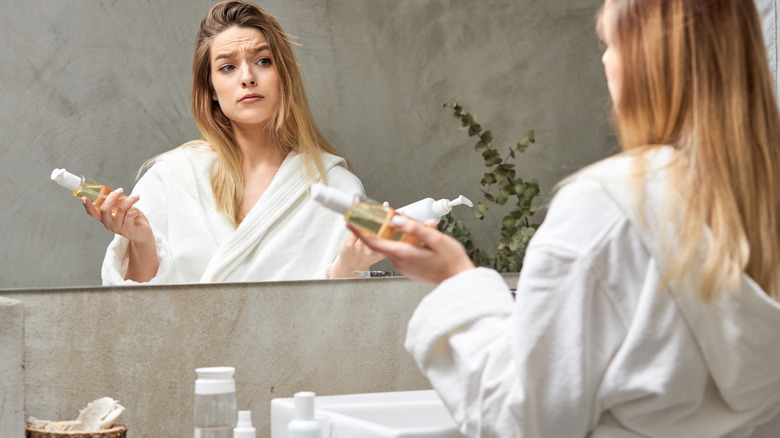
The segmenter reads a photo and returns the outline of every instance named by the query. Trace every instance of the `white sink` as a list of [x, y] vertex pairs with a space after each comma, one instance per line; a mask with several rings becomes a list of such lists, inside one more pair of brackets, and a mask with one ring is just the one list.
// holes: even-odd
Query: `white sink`
[[[315, 414], [323, 427], [323, 438], [463, 438], [453, 420], [435, 391], [427, 390], [328, 396], [319, 396], [315, 398]], [[271, 438], [287, 438], [287, 425], [293, 418], [293, 398], [278, 398], [271, 401]]]

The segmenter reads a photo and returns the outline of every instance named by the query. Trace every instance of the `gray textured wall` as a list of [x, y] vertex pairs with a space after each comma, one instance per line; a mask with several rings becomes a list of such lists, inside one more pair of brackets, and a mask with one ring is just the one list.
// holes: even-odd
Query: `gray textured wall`
[[[462, 193], [476, 201], [483, 169], [471, 142], [442, 103], [456, 99], [479, 115], [479, 120], [496, 134], [496, 143], [511, 145], [530, 127], [536, 130], [538, 143], [524, 157], [521, 174], [541, 179], [545, 196], [559, 178], [615, 150], [615, 142], [607, 121], [607, 96], [593, 24], [600, 0], [489, 0], [477, 2], [455, 0], [363, 1], [272, 0], [260, 2], [301, 45], [296, 49], [314, 113], [327, 138], [351, 161], [371, 197], [399, 206], [427, 196], [452, 197]], [[0, 101], [0, 141], [5, 152], [0, 167], [1, 195], [0, 226], [0, 288], [99, 285], [99, 268], [110, 234], [85, 214], [78, 200], [48, 179], [52, 168], [63, 167], [112, 186], [131, 189], [138, 166], [146, 159], [198, 136], [189, 109], [190, 64], [196, 26], [213, 1], [32, 0], [7, 3], [0, 17]], [[480, 224], [477, 239], [496, 240], [498, 217], [490, 224]]]

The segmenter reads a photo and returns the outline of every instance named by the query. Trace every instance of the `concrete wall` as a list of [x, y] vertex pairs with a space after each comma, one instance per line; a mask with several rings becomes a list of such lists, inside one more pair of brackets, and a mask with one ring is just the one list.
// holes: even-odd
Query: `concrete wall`
[[[258, 3], [274, 15], [300, 45], [296, 48], [313, 110], [327, 138], [351, 161], [371, 197], [399, 206], [427, 196], [451, 197], [463, 194], [477, 200], [483, 168], [470, 140], [442, 104], [457, 99], [469, 110], [477, 111], [481, 122], [495, 133], [497, 144], [511, 145], [530, 128], [536, 129], [538, 143], [525, 154], [520, 173], [540, 179], [545, 193], [564, 175], [615, 150], [615, 141], [606, 120], [607, 97], [593, 21], [601, 0], [490, 0], [475, 2], [456, 0], [376, 1], [335, 0], [267, 0]], [[0, 288], [58, 287], [100, 284], [99, 269], [110, 234], [84, 213], [80, 202], [48, 179], [52, 169], [60, 166], [113, 186], [131, 189], [138, 166], [148, 158], [198, 136], [189, 108], [190, 67], [196, 27], [214, 1], [32, 0], [8, 2], [0, 15], [0, 64], [0, 145], [5, 153], [0, 163]], [[479, 240], [497, 241], [499, 215], [477, 232]], [[458, 213], [471, 218], [472, 213], [461, 209]]]
[[[270, 399], [277, 397], [291, 397], [296, 391], [309, 390], [324, 395], [423, 389], [431, 388], [403, 347], [407, 322], [418, 302], [432, 288], [399, 277], [392, 278], [299, 282], [127, 288], [76, 288], [6, 291], [0, 301], [0, 395], [0, 437], [21, 436], [22, 420], [28, 416], [52, 420], [75, 419], [80, 409], [92, 400], [105, 396], [116, 398], [127, 409], [121, 420], [128, 426], [130, 438], [191, 437], [195, 368], [207, 366], [236, 366], [237, 397], [239, 410], [250, 410], [260, 438], [270, 434]], [[24, 308], [23, 388], [21, 392], [22, 318], [20, 301]], [[6, 310], [6, 304], [16, 299], [14, 319]], [[507, 284], [516, 285], [516, 275], [506, 277]]]
[[24, 437], [24, 401], [23, 358], [24, 345], [23, 338], [23, 307], [20, 301], [0, 296], [0, 436], [7, 437]]

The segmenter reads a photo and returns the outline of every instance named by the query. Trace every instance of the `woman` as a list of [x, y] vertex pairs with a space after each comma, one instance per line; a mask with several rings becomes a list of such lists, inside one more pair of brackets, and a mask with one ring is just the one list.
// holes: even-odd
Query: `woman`
[[752, 0], [605, 0], [597, 26], [605, 47], [603, 62], [623, 152], [583, 170], [562, 184], [527, 251], [514, 302], [497, 272], [473, 266], [456, 240], [410, 221], [401, 229], [427, 244], [421, 248], [359, 235], [372, 249], [384, 253], [401, 273], [439, 286], [422, 301], [409, 323], [406, 346], [436, 389], [466, 436], [501, 437], [743, 437], [780, 412], [780, 290], [778, 286], [780, 207], [780, 123], [757, 14]]
[[[117, 235], [109, 246], [102, 270], [104, 284], [220, 282], [305, 279], [330, 276], [351, 276], [354, 271], [367, 269], [375, 259], [345, 233], [342, 218], [309, 200], [306, 193], [311, 182], [321, 180], [350, 193], [363, 193], [362, 185], [319, 132], [310, 111], [290, 42], [274, 18], [253, 4], [236, 1], [217, 3], [202, 21], [198, 32], [193, 63], [192, 109], [203, 138], [156, 157], [129, 197], [121, 198], [121, 188], [109, 196], [99, 210], [85, 201], [85, 210]], [[333, 265], [342, 243], [341, 256]]]

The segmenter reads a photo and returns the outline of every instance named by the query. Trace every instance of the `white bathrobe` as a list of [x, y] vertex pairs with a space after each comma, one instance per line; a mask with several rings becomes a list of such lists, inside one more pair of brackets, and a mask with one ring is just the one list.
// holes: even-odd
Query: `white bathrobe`
[[743, 276], [738, 292], [730, 291], [705, 304], [698, 297], [695, 285], [698, 273], [695, 266], [681, 284], [661, 288], [664, 259], [658, 242], [661, 224], [660, 206], [665, 192], [663, 164], [672, 156], [668, 147], [652, 158], [652, 166], [659, 170], [648, 177], [643, 204], [647, 223], [637, 214], [635, 190], [630, 183], [631, 158], [611, 158], [586, 171], [556, 195], [545, 220], [529, 244], [514, 303], [502, 278], [494, 271], [483, 268], [473, 269], [446, 280], [422, 301], [409, 323], [406, 346], [447, 406], [466, 437], [595, 437], [745, 437], [780, 411], [780, 304], [767, 296], [750, 278]]
[[[163, 155], [137, 183], [132, 193], [141, 196], [136, 206], [147, 216], [154, 232], [160, 265], [157, 274], [149, 283], [160, 284], [267, 281], [324, 278], [347, 235], [347, 230], [342, 216], [310, 200], [308, 194], [309, 183], [299, 154], [289, 153], [269, 186], [237, 229], [227, 217], [217, 212], [211, 185], [211, 175], [216, 163], [216, 155], [207, 145], [190, 148], [179, 148]], [[123, 278], [127, 265], [127, 239], [117, 235], [109, 245], [102, 269], [103, 285], [138, 284]], [[322, 154], [329, 184], [348, 193], [363, 194], [362, 183], [347, 169], [344, 159], [328, 154]]]

